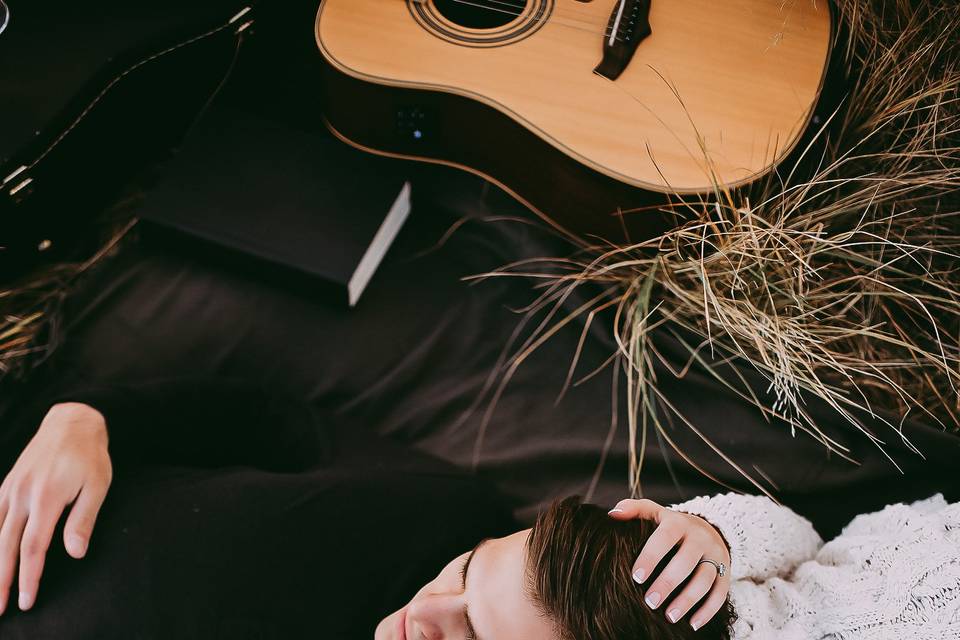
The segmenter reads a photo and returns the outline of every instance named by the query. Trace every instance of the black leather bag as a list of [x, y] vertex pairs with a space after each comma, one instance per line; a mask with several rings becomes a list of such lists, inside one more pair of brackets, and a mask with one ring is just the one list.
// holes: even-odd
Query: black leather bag
[[169, 0], [161, 4], [110, 0], [65, 3], [48, 0], [2, 0], [0, 42], [0, 221], [0, 281], [7, 280], [42, 261], [68, 258], [90, 235], [90, 220], [130, 178], [157, 159], [179, 140], [226, 75], [255, 19], [255, 6], [248, 0]]

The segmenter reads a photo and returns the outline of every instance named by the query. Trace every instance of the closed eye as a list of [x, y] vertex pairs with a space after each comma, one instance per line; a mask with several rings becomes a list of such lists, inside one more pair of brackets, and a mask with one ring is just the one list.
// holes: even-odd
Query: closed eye
[[[477, 551], [489, 538], [481, 541], [471, 552], [465, 560], [460, 571], [462, 588], [466, 593], [466, 582], [470, 564]], [[463, 613], [466, 631], [466, 640], [478, 640], [477, 636], [470, 618], [467, 606], [464, 604]]]
[[478, 640], [472, 627], [472, 623], [470, 621], [466, 605], [464, 608], [464, 615], [466, 626], [467, 632], [466, 630], [465, 640]]
[[[469, 617], [467, 606], [464, 604], [463, 613], [465, 626], [467, 630], [465, 640], [476, 640], [476, 637], [472, 627], [472, 623]], [[466, 586], [466, 578], [469, 564], [473, 554], [472, 553], [465, 558], [460, 570], [462, 588], [465, 592]]]
[[461, 579], [461, 586], [465, 591], [466, 585], [466, 577], [468, 569], [469, 564], [472, 554], [466, 557], [463, 562], [459, 571]]

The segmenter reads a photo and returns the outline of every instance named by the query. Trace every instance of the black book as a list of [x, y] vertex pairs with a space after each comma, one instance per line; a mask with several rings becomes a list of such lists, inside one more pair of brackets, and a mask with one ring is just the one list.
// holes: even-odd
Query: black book
[[141, 218], [161, 230], [200, 240], [216, 256], [248, 256], [268, 268], [304, 275], [350, 306], [355, 305], [409, 214], [411, 185], [405, 178], [402, 163], [357, 151], [321, 131], [302, 131], [290, 125], [232, 111], [215, 111], [206, 116], [170, 163], [157, 186], [147, 194]]

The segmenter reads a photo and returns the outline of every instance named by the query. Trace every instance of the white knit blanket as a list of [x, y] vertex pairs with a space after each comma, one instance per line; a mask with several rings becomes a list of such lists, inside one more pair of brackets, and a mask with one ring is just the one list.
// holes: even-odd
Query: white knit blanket
[[948, 505], [940, 494], [917, 503], [892, 505], [876, 513], [857, 516], [837, 537], [825, 545], [809, 521], [765, 497], [731, 494], [697, 498], [671, 508], [703, 517], [721, 531], [731, 546], [731, 600], [739, 616], [733, 635], [734, 640], [960, 640], [960, 503]]

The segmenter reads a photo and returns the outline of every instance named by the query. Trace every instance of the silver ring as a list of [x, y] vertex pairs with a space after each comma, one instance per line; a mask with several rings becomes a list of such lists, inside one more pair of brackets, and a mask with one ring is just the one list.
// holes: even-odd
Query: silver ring
[[722, 562], [718, 562], [711, 560], [707, 559], [703, 559], [698, 562], [698, 566], [703, 563], [708, 563], [712, 565], [716, 568], [718, 573], [718, 577], [723, 577], [726, 572], [726, 565]]

